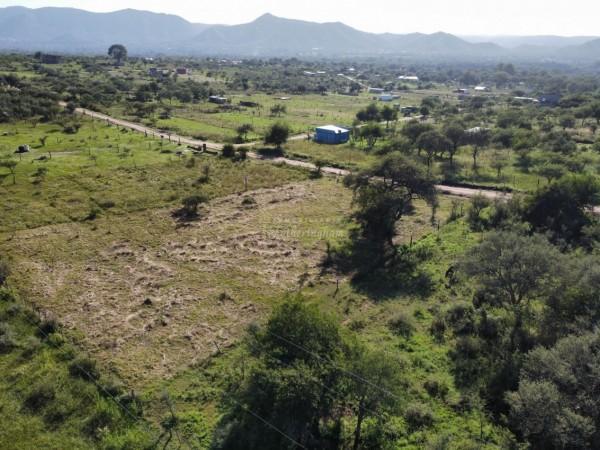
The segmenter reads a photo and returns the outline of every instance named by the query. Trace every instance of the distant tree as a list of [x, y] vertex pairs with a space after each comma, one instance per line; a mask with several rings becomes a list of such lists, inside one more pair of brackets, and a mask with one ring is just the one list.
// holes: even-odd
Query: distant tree
[[123, 61], [127, 58], [127, 50], [125, 46], [121, 44], [114, 44], [112, 45], [111, 45], [108, 51], [108, 55], [114, 59], [116, 60], [117, 65], [121, 65]]
[[448, 151], [451, 165], [454, 165], [454, 157], [458, 150], [459, 146], [463, 140], [465, 133], [465, 125], [461, 122], [456, 121], [448, 123], [444, 127], [443, 132], [446, 137], [452, 144], [451, 148]]
[[274, 123], [269, 129], [266, 135], [264, 140], [265, 144], [269, 144], [274, 145], [279, 149], [281, 149], [282, 145], [286, 143], [288, 139], [290, 133], [289, 126], [283, 123]]
[[417, 120], [411, 120], [405, 124], [401, 131], [401, 134], [407, 137], [413, 145], [416, 143], [420, 135], [428, 131], [434, 130], [430, 124], [426, 124], [422, 123]]
[[600, 125], [600, 101], [595, 101], [589, 105], [590, 109], [590, 113], [591, 117], [595, 119], [597, 125]]
[[546, 179], [549, 184], [554, 180], [558, 179], [565, 175], [567, 171], [565, 165], [564, 165], [550, 161], [548, 161], [538, 166], [535, 170], [536, 173]]
[[564, 131], [565, 130], [569, 128], [574, 128], [575, 126], [575, 117], [572, 115], [567, 114], [560, 117], [559, 122]]
[[46, 146], [46, 142], [48, 138], [48, 136], [46, 135], [39, 138], [39, 139], [41, 147], [45, 147]]
[[381, 117], [386, 123], [386, 129], [389, 129], [389, 125], [391, 121], [395, 121], [398, 120], [398, 111], [394, 108], [391, 107], [387, 105], [385, 105], [381, 111]]
[[364, 126], [360, 128], [361, 138], [366, 139], [368, 148], [372, 149], [380, 138], [384, 137], [384, 133], [380, 125], [376, 123], [369, 123]]
[[431, 170], [431, 165], [436, 154], [444, 155], [444, 153], [452, 148], [452, 142], [439, 132], [437, 131], [427, 131], [419, 136], [416, 144], [419, 150], [423, 150], [425, 151], [427, 167], [429, 173]]
[[359, 111], [356, 115], [357, 120], [361, 122], [379, 122], [381, 119], [381, 114], [376, 104], [372, 103], [365, 108]]
[[202, 203], [206, 202], [206, 198], [201, 195], [193, 195], [187, 197], [183, 199], [181, 208], [173, 214], [178, 218], [185, 220], [189, 220], [194, 219], [198, 217], [198, 208]]
[[271, 111], [271, 115], [279, 117], [283, 114], [285, 114], [287, 110], [287, 108], [285, 105], [277, 104], [273, 106], [272, 106], [270, 110]]
[[254, 128], [252, 124], [241, 124], [236, 130], [241, 141], [246, 141], [248, 133], [253, 132]]
[[509, 165], [509, 159], [507, 155], [506, 156], [506, 151], [502, 152], [503, 151], [495, 151], [492, 155], [491, 167], [496, 170], [497, 174], [497, 179], [500, 180], [502, 174], [502, 170]]
[[470, 130], [465, 133], [464, 140], [467, 144], [471, 146], [471, 150], [473, 162], [473, 170], [477, 170], [477, 160], [478, 156], [482, 149], [486, 148], [490, 144], [491, 136], [491, 130], [483, 128], [478, 128], [480, 129]]

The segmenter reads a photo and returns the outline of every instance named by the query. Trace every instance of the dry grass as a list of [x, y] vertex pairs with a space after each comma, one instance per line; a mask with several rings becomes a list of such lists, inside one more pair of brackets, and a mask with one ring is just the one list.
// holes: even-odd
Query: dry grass
[[[190, 365], [232, 345], [247, 325], [263, 315], [272, 298], [298, 286], [298, 278], [305, 274], [312, 280], [319, 275], [318, 265], [324, 254], [325, 240], [345, 235], [343, 219], [350, 206], [350, 195], [341, 185], [329, 180], [288, 185], [280, 188], [257, 190], [245, 195], [232, 195], [211, 202], [200, 220], [182, 226], [174, 221], [168, 209], [149, 210], [120, 217], [101, 218], [93, 224], [74, 223], [50, 226], [19, 232], [4, 246], [14, 259], [16, 284], [41, 308], [50, 312], [69, 328], [80, 333], [84, 344], [103, 365], [113, 368], [131, 384], [137, 386], [158, 378], [168, 377]], [[250, 196], [255, 203], [243, 200]]]

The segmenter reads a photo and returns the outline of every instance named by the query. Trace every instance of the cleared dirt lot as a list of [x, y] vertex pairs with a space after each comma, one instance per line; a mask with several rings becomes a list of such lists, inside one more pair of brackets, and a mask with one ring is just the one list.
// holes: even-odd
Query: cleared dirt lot
[[171, 217], [171, 210], [153, 210], [114, 218], [100, 218], [93, 222], [51, 226], [20, 232], [3, 245], [14, 259], [15, 285], [23, 286], [23, 294], [80, 336], [92, 355], [104, 365], [115, 369], [134, 386], [172, 374], [233, 344], [247, 325], [263, 315], [275, 296], [297, 287], [300, 276], [313, 279], [319, 275], [318, 265], [324, 254], [325, 239], [334, 240], [345, 235], [344, 217], [350, 208], [350, 193], [333, 180], [294, 184], [221, 198], [209, 204], [199, 220], [182, 225]]

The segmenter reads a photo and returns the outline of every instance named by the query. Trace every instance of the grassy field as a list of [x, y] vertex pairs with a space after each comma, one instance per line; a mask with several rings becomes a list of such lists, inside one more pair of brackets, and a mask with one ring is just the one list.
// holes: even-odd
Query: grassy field
[[[9, 232], [56, 223], [85, 220], [100, 215], [116, 215], [153, 208], [177, 205], [184, 197], [200, 192], [209, 197], [277, 185], [307, 178], [306, 174], [297, 170], [277, 167], [267, 163], [251, 162], [237, 164], [214, 158], [196, 158], [188, 154], [182, 154], [186, 149], [175, 144], [164, 144], [157, 140], [146, 139], [143, 135], [96, 123], [83, 122], [83, 126], [76, 135], [65, 135], [57, 125], [0, 125], [0, 156], [11, 156], [18, 161], [14, 178], [7, 169], [0, 169], [0, 192], [4, 200], [0, 208], [0, 232]], [[21, 160], [13, 154], [18, 145], [31, 144], [32, 151], [22, 156]], [[39, 143], [39, 139], [44, 136], [48, 137], [44, 148]], [[208, 178], [198, 183], [208, 172]]]

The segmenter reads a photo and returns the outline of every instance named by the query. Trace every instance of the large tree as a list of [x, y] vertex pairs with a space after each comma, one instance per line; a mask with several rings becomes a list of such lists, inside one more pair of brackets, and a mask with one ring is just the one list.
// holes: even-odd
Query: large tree
[[534, 450], [585, 449], [600, 448], [600, 333], [568, 337], [558, 342], [555, 347], [548, 349], [540, 347], [529, 353], [523, 366], [518, 391], [508, 394], [507, 399], [510, 406], [510, 416], [512, 427], [530, 442]]
[[459, 266], [463, 273], [474, 281], [479, 300], [504, 309], [510, 314], [514, 332], [511, 337], [511, 346], [514, 350], [518, 345], [517, 339], [530, 316], [532, 301], [549, 292], [557, 276], [562, 254], [541, 235], [527, 236], [508, 231], [489, 233], [480, 244], [466, 253]]
[[354, 200], [357, 210], [354, 216], [360, 225], [364, 237], [379, 242], [386, 243], [394, 249], [393, 240], [396, 233], [396, 224], [412, 206], [412, 202], [417, 199], [422, 199], [431, 205], [435, 205], [437, 200], [435, 186], [433, 180], [427, 173], [423, 166], [397, 153], [391, 153], [371, 168], [356, 175], [350, 175], [345, 180], [345, 184], [354, 190]]
[[452, 145], [448, 151], [449, 156], [451, 165], [454, 165], [454, 157], [458, 150], [463, 140], [465, 133], [465, 127], [463, 123], [455, 121], [456, 122], [451, 122], [445, 125], [443, 129], [443, 132], [446, 138], [450, 141]]
[[562, 240], [571, 243], [576, 243], [581, 239], [584, 228], [592, 223], [591, 208], [600, 203], [600, 183], [593, 175], [569, 175], [539, 191], [528, 200], [525, 206], [524, 217], [537, 231], [550, 233], [554, 241]]
[[452, 142], [438, 131], [427, 131], [419, 136], [417, 143], [418, 149], [425, 151], [427, 167], [429, 173], [431, 170], [431, 165], [434, 158], [437, 154], [441, 155], [452, 148]]
[[[253, 359], [248, 372], [237, 381], [238, 385], [225, 400], [231, 407], [230, 414], [224, 418], [217, 447], [226, 449], [263, 450], [289, 448], [292, 440], [307, 448], [330, 448], [340, 444], [332, 443], [322, 426], [327, 420], [334, 418], [338, 403], [344, 395], [340, 385], [341, 373], [339, 369], [345, 346], [337, 324], [334, 319], [318, 310], [316, 306], [307, 304], [305, 299], [298, 297], [286, 300], [274, 312], [263, 328], [251, 330], [246, 345]], [[338, 415], [336, 421], [342, 418]]]
[[281, 149], [282, 145], [287, 142], [290, 132], [288, 125], [283, 123], [274, 123], [269, 129], [266, 135], [264, 140], [265, 144], [270, 144], [275, 145], [279, 149]]
[[491, 138], [491, 130], [484, 128], [479, 127], [469, 130], [467, 130], [463, 139], [465, 143], [471, 146], [472, 155], [473, 163], [473, 170], [477, 170], [477, 159], [482, 149], [486, 148], [490, 144]]
[[121, 65], [123, 61], [127, 58], [127, 50], [125, 46], [121, 44], [114, 44], [112, 45], [111, 45], [108, 51], [108, 55], [114, 59], [116, 60], [117, 65]]

